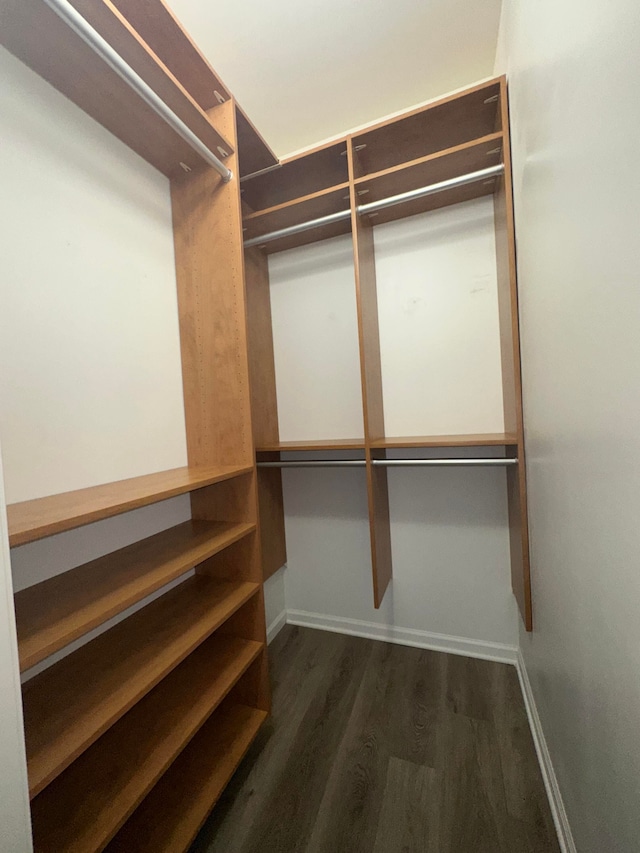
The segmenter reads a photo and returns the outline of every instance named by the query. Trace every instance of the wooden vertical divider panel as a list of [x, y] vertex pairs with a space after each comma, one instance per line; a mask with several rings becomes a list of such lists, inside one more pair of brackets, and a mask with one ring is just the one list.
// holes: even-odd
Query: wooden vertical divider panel
[[507, 485], [510, 539], [512, 589], [527, 631], [533, 628], [526, 484], [526, 475], [520, 352], [515, 231], [512, 184], [507, 87], [504, 76], [500, 81], [500, 110], [498, 116], [504, 135], [504, 175], [498, 179], [494, 198], [498, 292], [505, 432], [516, 434], [519, 465], [507, 468]]
[[[266, 255], [259, 248], [251, 248], [245, 251], [245, 271], [248, 327], [249, 331], [249, 365], [254, 439], [257, 447], [279, 443], [279, 435], [276, 384], [268, 264]], [[286, 549], [282, 481], [281, 471], [277, 469], [259, 469], [257, 473], [263, 574], [265, 581], [286, 563]], [[280, 458], [278, 453], [269, 458]]]
[[371, 442], [385, 438], [377, 294], [373, 229], [372, 224], [357, 213], [358, 202], [357, 189], [354, 183], [353, 145], [351, 137], [347, 141], [350, 185], [351, 211], [359, 342], [365, 438], [365, 449], [373, 583], [374, 607], [379, 608], [392, 576], [392, 560], [387, 472], [386, 468], [372, 466], [372, 457], [384, 455], [385, 451], [371, 449]]
[[[191, 495], [192, 515], [194, 519], [256, 522], [258, 526], [241, 549], [232, 548], [220, 561], [207, 560], [195, 570], [200, 574], [262, 582], [255, 460], [250, 397], [246, 292], [240, 194], [238, 153], [234, 153], [226, 162], [234, 176], [226, 185], [212, 169], [206, 168], [180, 176], [172, 182], [172, 197], [188, 457], [190, 466], [206, 465], [205, 460], [240, 461], [254, 468], [249, 473], [199, 491]], [[268, 710], [270, 699], [266, 650], [266, 634], [263, 592], [261, 588], [257, 601], [239, 626], [244, 633], [237, 635], [264, 642], [265, 649], [252, 669], [250, 692], [257, 707]], [[209, 114], [228, 139], [237, 142], [236, 105], [232, 99], [209, 110]]]

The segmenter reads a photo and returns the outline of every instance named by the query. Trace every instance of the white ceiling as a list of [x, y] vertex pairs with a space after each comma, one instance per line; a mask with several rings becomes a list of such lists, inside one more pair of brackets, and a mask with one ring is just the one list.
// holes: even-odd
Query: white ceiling
[[347, 130], [484, 78], [493, 74], [501, 0], [268, 0], [234, 0], [229, 5], [209, 0], [168, 0], [173, 10], [279, 157]]

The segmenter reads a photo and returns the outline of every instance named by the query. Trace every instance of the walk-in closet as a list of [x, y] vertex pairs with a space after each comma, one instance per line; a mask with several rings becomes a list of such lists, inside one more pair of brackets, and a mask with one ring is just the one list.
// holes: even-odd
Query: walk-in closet
[[637, 654], [635, 519], [633, 401], [637, 306], [626, 291], [635, 248], [628, 144], [640, 127], [628, 84], [637, 53], [625, 0], [603, 8], [570, 0], [554, 5], [523, 0], [350, 3], [239, 0], [232, 8], [200, 0], [0, 0], [0, 223], [0, 853], [589, 853], [637, 851]]

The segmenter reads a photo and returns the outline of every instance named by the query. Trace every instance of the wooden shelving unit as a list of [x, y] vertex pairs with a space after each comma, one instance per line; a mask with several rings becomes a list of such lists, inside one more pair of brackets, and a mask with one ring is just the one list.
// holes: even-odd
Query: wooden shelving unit
[[34, 797], [143, 696], [260, 589], [258, 584], [242, 581], [221, 583], [197, 576], [186, 581], [27, 682], [23, 691], [24, 712], [30, 791]]
[[188, 848], [246, 752], [266, 717], [266, 712], [227, 700], [201, 729], [106, 849], [107, 853], [170, 853]]
[[157, 590], [255, 530], [255, 523], [189, 521], [155, 535], [19, 592], [15, 596], [18, 642], [21, 670], [27, 669]]
[[[23, 684], [23, 702], [35, 851], [94, 853], [111, 843], [120, 847], [132, 827], [147, 826], [128, 850], [139, 850], [160, 832], [155, 849], [185, 850], [257, 733], [270, 708], [259, 519], [247, 343], [247, 305], [241, 221], [240, 176], [275, 167], [277, 159], [239, 105], [162, 0], [70, 0], [75, 8], [233, 173], [228, 184], [41, 0], [9, 0], [0, 10], [0, 43], [170, 179], [173, 219], [188, 466], [19, 503], [9, 506], [10, 545], [15, 547], [183, 494], [190, 494], [191, 520], [77, 567], [16, 594], [21, 669], [51, 664]], [[346, 160], [339, 160], [340, 176], [325, 186], [348, 182]], [[186, 779], [197, 787], [185, 803]], [[46, 659], [53, 653], [66, 654], [54, 664]], [[103, 631], [91, 640], [86, 634], [98, 627]], [[329, 166], [332, 153], [319, 156]]]
[[[245, 238], [250, 239], [351, 206], [351, 219], [283, 237], [250, 248], [245, 252], [248, 271], [249, 315], [256, 445], [260, 460], [279, 460], [281, 451], [364, 450], [366, 459], [374, 606], [379, 607], [392, 576], [392, 561], [386, 467], [370, 464], [390, 449], [502, 447], [520, 462], [506, 471], [511, 545], [512, 588], [527, 630], [532, 628], [521, 381], [508, 111], [506, 81], [502, 76], [379, 123], [287, 160], [281, 167], [243, 182]], [[505, 433], [454, 436], [385, 436], [377, 307], [377, 292], [373, 233], [375, 225], [484, 196], [494, 196], [497, 272]], [[364, 442], [279, 442], [267, 255], [346, 233], [352, 233], [362, 388]], [[275, 467], [260, 471], [260, 506], [265, 574], [271, 574], [286, 560], [281, 474]], [[360, 210], [364, 205], [503, 164], [503, 173], [371, 212]]]
[[[215, 635], [206, 641], [104, 735], [34, 800], [32, 808], [35, 847], [53, 853], [78, 853], [82, 851], [102, 849], [116, 833], [153, 786], [260, 654], [265, 646], [259, 642]], [[85, 789], [87, 779], [91, 780], [91, 798], [87, 797]]]

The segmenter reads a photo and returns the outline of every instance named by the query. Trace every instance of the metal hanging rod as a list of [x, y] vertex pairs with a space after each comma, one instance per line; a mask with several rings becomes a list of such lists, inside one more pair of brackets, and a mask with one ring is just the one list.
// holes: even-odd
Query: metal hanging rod
[[46, 4], [128, 84], [178, 135], [212, 167], [216, 170], [226, 184], [232, 179], [232, 173], [224, 164], [171, 109], [136, 72], [122, 58], [114, 49], [86, 20], [67, 0], [45, 0]]
[[366, 460], [352, 460], [313, 460], [277, 461], [257, 461], [257, 467], [270, 468], [302, 468], [325, 467], [366, 467]]
[[[497, 457], [493, 458], [451, 458], [409, 459], [372, 459], [372, 465], [383, 467], [493, 467], [518, 465], [518, 458], [513, 458]], [[268, 468], [297, 468], [334, 467], [366, 467], [366, 460], [315, 460], [257, 461], [257, 467]]]
[[398, 467], [402, 466], [409, 467], [417, 466], [440, 467], [455, 467], [459, 466], [482, 467], [509, 466], [518, 464], [518, 458], [511, 458], [498, 457], [494, 458], [452, 458], [410, 459], [372, 459], [373, 466], [390, 467]]
[[[360, 205], [356, 209], [357, 213], [361, 215], [373, 213], [385, 208], [397, 205], [403, 202], [417, 199], [444, 191], [495, 177], [503, 173], [505, 165], [499, 164], [494, 166], [433, 184], [384, 199]], [[261, 236], [250, 238], [244, 242], [245, 248], [260, 246], [281, 238], [294, 235], [324, 225], [345, 220], [351, 218], [351, 210], [348, 209], [274, 231]]]

